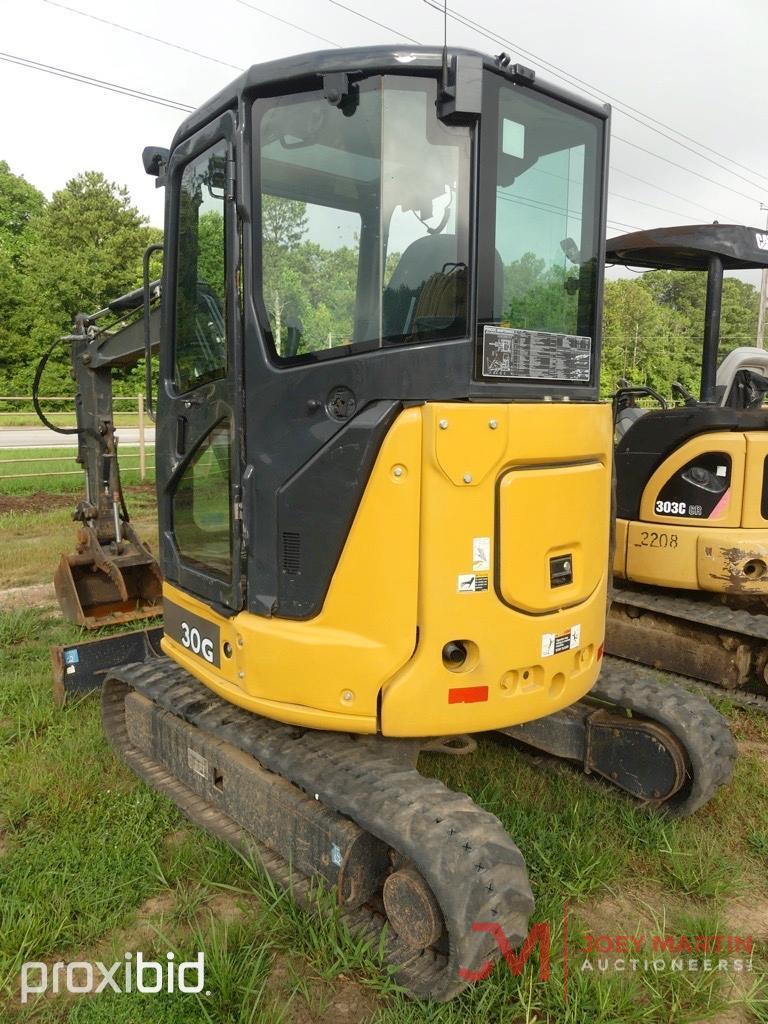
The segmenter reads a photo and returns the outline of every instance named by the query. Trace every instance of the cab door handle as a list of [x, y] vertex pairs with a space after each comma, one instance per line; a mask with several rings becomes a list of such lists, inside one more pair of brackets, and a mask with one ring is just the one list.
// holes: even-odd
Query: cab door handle
[[176, 443], [176, 450], [178, 455], [181, 456], [185, 453], [187, 437], [187, 420], [185, 416], [180, 416], [177, 418]]

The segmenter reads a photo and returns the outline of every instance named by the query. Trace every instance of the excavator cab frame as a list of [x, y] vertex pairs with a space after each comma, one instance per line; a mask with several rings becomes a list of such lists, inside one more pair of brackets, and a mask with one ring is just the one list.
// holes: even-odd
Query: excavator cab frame
[[[451, 55], [449, 95], [441, 93], [440, 68], [431, 56], [415, 54], [403, 65], [394, 51], [376, 49], [319, 60], [316, 68], [292, 61], [257, 68], [181, 126], [165, 171], [167, 202], [166, 290], [158, 413], [163, 425], [157, 444], [161, 558], [166, 580], [230, 612], [245, 607], [255, 615], [306, 619], [318, 615], [381, 443], [397, 414], [409, 403], [440, 399], [497, 401], [541, 395], [587, 401], [596, 400], [602, 255], [599, 228], [604, 207], [605, 109], [568, 97], [517, 72], [462, 51]], [[483, 327], [502, 322], [499, 261], [492, 235], [496, 221], [495, 179], [498, 165], [511, 183], [542, 155], [548, 120], [557, 124], [557, 145], [567, 148], [566, 119], [578, 145], [592, 132], [584, 190], [583, 257], [576, 259], [579, 313], [571, 333], [592, 339], [576, 378], [539, 380], [482, 365]], [[309, 209], [309, 234], [320, 238], [331, 215], [341, 224], [354, 223], [359, 249], [353, 312], [348, 337], [333, 336], [327, 345], [300, 320], [303, 297], [290, 292], [273, 264], [286, 257], [270, 239], [275, 205], [294, 211], [300, 203]], [[214, 153], [226, 180], [217, 200], [203, 183], [199, 210], [218, 204], [225, 223], [226, 359], [214, 379], [202, 379], [196, 366], [180, 387], [180, 364], [195, 344], [179, 319], [183, 262], [195, 263], [194, 234], [184, 228], [185, 175]], [[230, 535], [230, 557], [208, 565], [195, 546], [192, 504], [195, 473], [216, 461], [200, 449], [215, 437], [230, 451], [229, 479], [216, 479], [221, 546]], [[529, 118], [524, 156], [499, 151], [494, 104], [514, 102], [506, 89]], [[404, 127], [412, 141], [409, 159], [395, 153]], [[391, 252], [411, 238], [413, 242], [393, 269]], [[482, 138], [477, 127], [482, 97], [485, 107]], [[518, 147], [526, 130], [518, 113]]]

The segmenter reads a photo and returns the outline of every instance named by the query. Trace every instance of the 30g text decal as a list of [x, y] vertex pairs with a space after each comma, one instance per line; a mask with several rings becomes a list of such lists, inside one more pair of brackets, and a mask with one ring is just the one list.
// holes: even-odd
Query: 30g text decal
[[214, 660], [213, 651], [213, 643], [211, 639], [202, 637], [199, 630], [195, 627], [190, 627], [186, 620], [180, 623], [181, 630], [180, 643], [194, 653], [202, 657], [211, 664]]

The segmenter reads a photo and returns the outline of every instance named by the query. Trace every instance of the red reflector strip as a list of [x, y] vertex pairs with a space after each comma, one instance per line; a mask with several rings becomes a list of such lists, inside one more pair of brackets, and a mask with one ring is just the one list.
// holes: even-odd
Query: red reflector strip
[[604, 650], [604, 644], [601, 644], [598, 649], [597, 654], [597, 659], [598, 661], [603, 658]]
[[448, 691], [448, 704], [483, 702], [488, 700], [488, 686], [475, 686], [473, 687], [466, 687], [450, 688]]

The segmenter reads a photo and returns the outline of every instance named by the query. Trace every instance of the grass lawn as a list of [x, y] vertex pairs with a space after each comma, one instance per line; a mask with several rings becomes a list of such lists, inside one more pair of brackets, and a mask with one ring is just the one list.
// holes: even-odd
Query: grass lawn
[[[39, 481], [34, 495], [15, 494], [9, 497], [0, 478], [0, 590], [40, 583], [50, 583], [61, 554], [74, 552], [77, 525], [70, 516], [79, 496], [79, 490], [66, 494], [44, 494], [41, 489], [43, 481]], [[153, 552], [158, 551], [154, 489], [152, 485], [139, 486], [126, 484], [126, 500], [133, 524], [142, 540], [148, 542]], [[130, 475], [124, 473], [124, 479], [130, 479]], [[6, 505], [11, 511], [1, 511]], [[48, 505], [50, 510], [41, 512]]]
[[[539, 981], [535, 956], [518, 978], [498, 964], [491, 977], [446, 1006], [419, 1005], [399, 994], [382, 970], [378, 950], [352, 938], [329, 908], [330, 896], [318, 896], [318, 911], [298, 911], [289, 896], [274, 889], [258, 868], [184, 820], [169, 802], [146, 787], [114, 758], [102, 735], [97, 698], [86, 697], [58, 712], [52, 705], [48, 644], [74, 641], [81, 632], [48, 612], [26, 607], [0, 616], [0, 1021], [49, 1024], [342, 1024], [544, 1024], [674, 1024], [707, 1020], [730, 1024], [768, 1020], [766, 941], [768, 928], [768, 719], [725, 706], [742, 749], [733, 784], [693, 819], [678, 821], [652, 815], [565, 770], [543, 770], [512, 747], [482, 738], [478, 753], [464, 759], [422, 754], [421, 770], [465, 791], [500, 818], [526, 857], [537, 903], [532, 920], [549, 922], [552, 930], [552, 974], [549, 982]], [[22, 1007], [18, 998], [19, 970], [24, 960], [112, 962], [139, 948], [146, 957], [206, 955], [206, 994], [113, 994], [43, 997]], [[583, 970], [585, 936], [589, 935], [753, 935], [752, 972], [617, 971]], [[26, 566], [24, 578], [49, 578], [50, 565], [22, 547], [25, 534], [51, 546], [67, 515], [63, 508], [36, 517], [2, 517], [4, 575], [15, 561]], [[570, 907], [568, 999], [563, 994], [563, 903]], [[151, 497], [128, 498], [151, 533]]]

